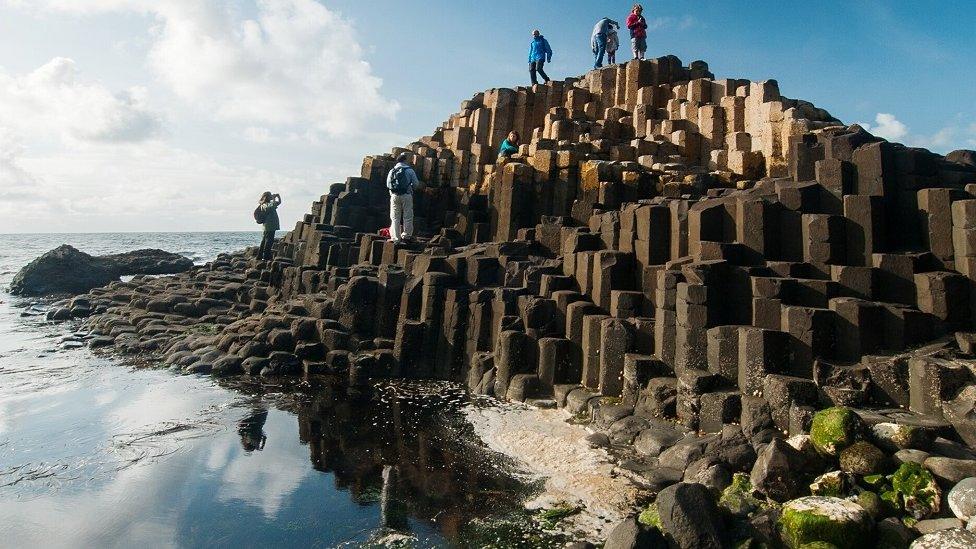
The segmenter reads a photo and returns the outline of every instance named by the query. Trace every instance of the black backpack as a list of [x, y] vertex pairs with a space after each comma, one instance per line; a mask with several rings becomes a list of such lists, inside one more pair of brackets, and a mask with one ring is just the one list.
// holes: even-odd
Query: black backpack
[[402, 195], [411, 192], [411, 183], [410, 178], [407, 173], [408, 167], [398, 166], [393, 169], [391, 180], [388, 184], [388, 188], [391, 193], [397, 195]]
[[267, 209], [260, 207], [263, 205], [259, 205], [254, 211], [254, 218], [257, 224], [264, 224], [266, 220], [267, 216]]

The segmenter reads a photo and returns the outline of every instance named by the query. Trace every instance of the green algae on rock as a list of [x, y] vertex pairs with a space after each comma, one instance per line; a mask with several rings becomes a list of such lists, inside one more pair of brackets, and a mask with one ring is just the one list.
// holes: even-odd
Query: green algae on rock
[[650, 528], [661, 530], [661, 523], [658, 508], [656, 503], [651, 503], [639, 514], [637, 519], [639, 523]]
[[[919, 464], [905, 461], [891, 477], [892, 492], [897, 496], [897, 502], [916, 519], [920, 520], [938, 512], [940, 508], [941, 491], [931, 473]], [[881, 496], [885, 500], [885, 493]]]
[[810, 491], [813, 496], [846, 497], [850, 492], [852, 483], [849, 476], [841, 471], [832, 471], [821, 475], [816, 478], [810, 486]]
[[843, 449], [855, 442], [860, 433], [863, 423], [861, 419], [851, 409], [843, 407], [833, 407], [819, 411], [814, 414], [810, 431], [811, 440], [819, 452], [830, 455], [836, 455]]
[[807, 496], [790, 501], [784, 505], [779, 522], [782, 538], [789, 548], [797, 549], [816, 543], [828, 543], [840, 549], [852, 549], [867, 546], [870, 541], [872, 520], [866, 510], [855, 503], [847, 500], [833, 497]]
[[583, 508], [579, 506], [563, 504], [543, 510], [538, 513], [537, 519], [544, 527], [553, 528], [565, 519], [581, 512]]
[[726, 509], [734, 516], [745, 516], [751, 513], [760, 507], [761, 503], [753, 494], [753, 489], [749, 475], [744, 473], [735, 473], [731, 484], [723, 490], [718, 502], [719, 507]]

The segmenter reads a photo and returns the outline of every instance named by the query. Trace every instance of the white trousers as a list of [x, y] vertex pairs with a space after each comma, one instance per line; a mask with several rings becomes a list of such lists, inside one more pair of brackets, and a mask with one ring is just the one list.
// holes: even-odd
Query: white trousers
[[395, 241], [405, 238], [412, 237], [414, 229], [413, 218], [413, 199], [412, 192], [400, 195], [391, 194], [390, 199], [391, 225], [390, 232], [391, 238]]

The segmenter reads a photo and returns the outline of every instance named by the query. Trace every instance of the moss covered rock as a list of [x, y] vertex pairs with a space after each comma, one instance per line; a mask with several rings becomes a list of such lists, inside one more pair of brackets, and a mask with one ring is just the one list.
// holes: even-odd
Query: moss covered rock
[[829, 455], [837, 455], [840, 451], [854, 443], [860, 435], [863, 429], [863, 421], [851, 409], [844, 407], [832, 407], [815, 413], [813, 419], [810, 432], [811, 441], [819, 452]]
[[810, 491], [812, 495], [819, 496], [846, 497], [850, 492], [852, 483], [849, 476], [843, 472], [839, 471], [833, 471], [821, 475], [816, 478], [810, 486]]
[[661, 523], [657, 505], [656, 503], [652, 503], [639, 514], [637, 520], [640, 524], [649, 528], [661, 530]]
[[856, 503], [866, 510], [872, 518], [877, 519], [884, 513], [884, 507], [878, 495], [873, 492], [865, 490], [861, 492], [857, 495]]
[[869, 475], [880, 472], [886, 458], [885, 454], [878, 448], [872, 444], [864, 441], [857, 441], [841, 451], [839, 455], [839, 462], [841, 470], [850, 473], [858, 475]]
[[898, 498], [898, 502], [903, 508], [907, 512], [917, 519], [921, 520], [938, 512], [940, 508], [941, 492], [932, 474], [921, 465], [913, 462], [901, 463], [898, 469], [891, 477], [892, 490]]
[[828, 543], [840, 549], [864, 547], [869, 546], [873, 522], [866, 511], [854, 502], [834, 497], [809, 496], [790, 501], [784, 505], [779, 521], [782, 538], [789, 548], [797, 549], [816, 543]]
[[718, 502], [719, 506], [727, 510], [734, 516], [746, 516], [760, 507], [761, 503], [753, 494], [753, 488], [750, 480], [750, 476], [744, 473], [735, 473], [732, 480], [732, 484], [727, 487], [723, 490]]

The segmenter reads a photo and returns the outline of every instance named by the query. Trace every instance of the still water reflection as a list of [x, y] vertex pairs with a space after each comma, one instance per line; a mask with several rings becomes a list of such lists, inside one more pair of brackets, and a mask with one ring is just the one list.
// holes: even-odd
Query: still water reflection
[[349, 395], [326, 378], [298, 386], [236, 384], [222, 387], [207, 377], [181, 376], [159, 369], [129, 367], [79, 348], [58, 329], [19, 315], [22, 310], [0, 300], [0, 547], [247, 547], [270, 546], [355, 547], [399, 540], [402, 546], [482, 545], [476, 525], [518, 513], [522, 499], [534, 489], [522, 482], [505, 459], [486, 450], [463, 419], [462, 407], [475, 405], [457, 387], [441, 384], [387, 384], [366, 395]]

